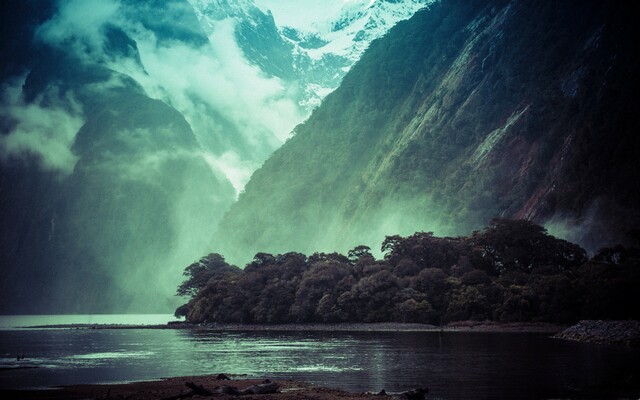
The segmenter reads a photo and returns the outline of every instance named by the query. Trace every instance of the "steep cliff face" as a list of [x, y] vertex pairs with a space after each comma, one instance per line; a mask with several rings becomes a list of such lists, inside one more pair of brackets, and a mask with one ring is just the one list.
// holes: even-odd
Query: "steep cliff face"
[[214, 246], [235, 261], [244, 262], [256, 252], [344, 250], [361, 243], [376, 247], [384, 235], [427, 230], [450, 235], [465, 234], [484, 225], [493, 216], [526, 218], [548, 224], [549, 228], [592, 249], [607, 242], [625, 240], [625, 232], [639, 225], [639, 195], [633, 184], [639, 180], [638, 99], [640, 58], [636, 46], [639, 31], [623, 6], [567, 1], [542, 4], [516, 1], [490, 2], [447, 2], [439, 2], [391, 30], [387, 36], [374, 42], [342, 82], [304, 124], [297, 127], [295, 135], [258, 170], [223, 221]]

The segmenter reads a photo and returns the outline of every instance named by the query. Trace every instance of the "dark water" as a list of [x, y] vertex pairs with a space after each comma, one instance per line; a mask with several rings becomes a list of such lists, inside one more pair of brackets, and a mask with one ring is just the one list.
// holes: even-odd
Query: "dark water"
[[[429, 387], [434, 398], [455, 399], [549, 398], [563, 395], [572, 390], [616, 382], [634, 372], [638, 376], [640, 356], [638, 352], [613, 347], [588, 345], [551, 339], [543, 334], [479, 333], [347, 333], [325, 332], [254, 332], [236, 333], [166, 330], [135, 330], [50, 329], [46, 330], [0, 330], [0, 388], [44, 387], [80, 383], [100, 383], [142, 380], [173, 376], [225, 373], [261, 377], [299, 379], [355, 391], [402, 391], [417, 387]], [[25, 360], [16, 361], [16, 355], [25, 354]]]

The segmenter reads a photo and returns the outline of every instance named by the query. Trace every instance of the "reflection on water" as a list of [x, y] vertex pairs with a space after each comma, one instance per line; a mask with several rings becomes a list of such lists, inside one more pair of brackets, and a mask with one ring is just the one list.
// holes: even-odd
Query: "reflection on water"
[[150, 356], [154, 354], [153, 352], [145, 351], [120, 351], [116, 352], [105, 352], [84, 354], [80, 355], [75, 355], [68, 358], [78, 360], [105, 360], [121, 358], [133, 358], [146, 357]]
[[[453, 333], [426, 332], [418, 333], [288, 332], [219, 332], [164, 330], [10, 330], [0, 331], [0, 387], [43, 387], [64, 384], [156, 379], [161, 377], [224, 373], [266, 378], [299, 379], [355, 391], [401, 391], [417, 387], [429, 387], [436, 397], [448, 399], [465, 398], [537, 398], [552, 397], [562, 390], [608, 382], [631, 371], [638, 372], [638, 352], [608, 347], [587, 345], [551, 339], [539, 334]], [[16, 360], [16, 355], [25, 354], [25, 360]]]

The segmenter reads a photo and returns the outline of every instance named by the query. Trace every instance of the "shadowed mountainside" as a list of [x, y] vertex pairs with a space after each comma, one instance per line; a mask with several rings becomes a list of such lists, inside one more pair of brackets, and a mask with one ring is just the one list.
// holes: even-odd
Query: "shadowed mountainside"
[[221, 224], [212, 248], [239, 265], [248, 261], [256, 252], [317, 251], [344, 251], [358, 244], [376, 244], [387, 234], [431, 230], [440, 235], [459, 235], [481, 227], [494, 216], [525, 218], [544, 224], [552, 231], [593, 251], [606, 244], [627, 241], [626, 232], [638, 226], [640, 197], [633, 183], [640, 180], [638, 126], [640, 82], [635, 72], [640, 64], [637, 46], [638, 28], [622, 4], [565, 1], [542, 4], [516, 1], [488, 2], [445, 1], [433, 5], [392, 29], [385, 37], [374, 42], [338, 88], [255, 174]]

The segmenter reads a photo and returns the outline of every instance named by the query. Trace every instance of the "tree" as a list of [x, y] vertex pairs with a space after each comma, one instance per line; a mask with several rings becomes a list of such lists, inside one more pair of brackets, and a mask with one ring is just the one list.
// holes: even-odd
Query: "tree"
[[417, 291], [411, 288], [405, 288], [398, 291], [394, 298], [394, 302], [396, 303], [394, 315], [395, 314], [396, 321], [405, 323], [410, 322], [424, 323], [431, 322], [437, 322], [438, 316], [434, 311], [425, 294]]
[[348, 251], [348, 257], [351, 262], [354, 263], [365, 257], [369, 259], [374, 260], [374, 259], [371, 253], [371, 247], [364, 245], [360, 245]]
[[[329, 297], [325, 299], [325, 303], [329, 301], [329, 299], [336, 298], [343, 292], [350, 289], [353, 284], [352, 271], [353, 267], [349, 264], [344, 264], [333, 261], [323, 261], [314, 263], [305, 270], [302, 276], [296, 295], [295, 301], [291, 308], [292, 315], [297, 322], [310, 322], [318, 320], [324, 320], [324, 316], [317, 314], [320, 300], [329, 294]], [[325, 304], [323, 311], [329, 312], [332, 309]]]
[[468, 251], [468, 245], [460, 238], [455, 238], [445, 237], [443, 238], [435, 237], [432, 232], [417, 232], [412, 235], [405, 238], [398, 236], [390, 236], [386, 237], [382, 245], [382, 251], [386, 253], [385, 258], [391, 266], [395, 267], [403, 260], [410, 260], [421, 268], [432, 267], [443, 269], [447, 269], [455, 265], [458, 259], [461, 254]]
[[246, 265], [244, 271], [248, 272], [261, 267], [275, 263], [275, 256], [269, 253], [260, 252], [255, 255], [253, 261]]
[[192, 322], [286, 323], [297, 322], [378, 322], [389, 321], [439, 323], [458, 320], [535, 321], [569, 322], [586, 318], [638, 318], [639, 305], [634, 294], [640, 281], [639, 249], [618, 246], [602, 250], [587, 264], [584, 249], [545, 233], [545, 229], [528, 221], [496, 219], [482, 232], [473, 232], [469, 237], [439, 238], [428, 232], [418, 232], [408, 237], [388, 236], [382, 244], [385, 260], [375, 260], [366, 246], [357, 246], [345, 256], [338, 253], [316, 253], [310, 256], [293, 252], [275, 255], [259, 252], [243, 271], [228, 264], [220, 254], [210, 254], [184, 269], [185, 280], [178, 289], [178, 295], [192, 295], [191, 301], [176, 310], [176, 315], [182, 315]]
[[491, 310], [490, 305], [483, 293], [476, 286], [466, 286], [451, 292], [448, 297], [447, 307], [444, 316], [444, 321], [475, 320], [484, 320], [489, 319]]
[[228, 273], [233, 274], [240, 274], [241, 271], [238, 267], [230, 265], [226, 262], [223, 256], [217, 253], [211, 253], [185, 268], [183, 275], [189, 278], [180, 284], [177, 290], [177, 296], [189, 296], [193, 298], [198, 292], [198, 291], [206, 286], [210, 279], [217, 277], [219, 278]]
[[475, 254], [489, 263], [491, 269], [485, 272], [501, 275], [509, 271], [538, 272], [554, 273], [563, 271], [567, 268], [580, 266], [587, 261], [586, 251], [577, 245], [547, 234], [546, 229], [527, 220], [513, 220], [498, 218], [492, 220], [489, 226], [482, 233], [473, 235], [469, 240], [473, 246]]

